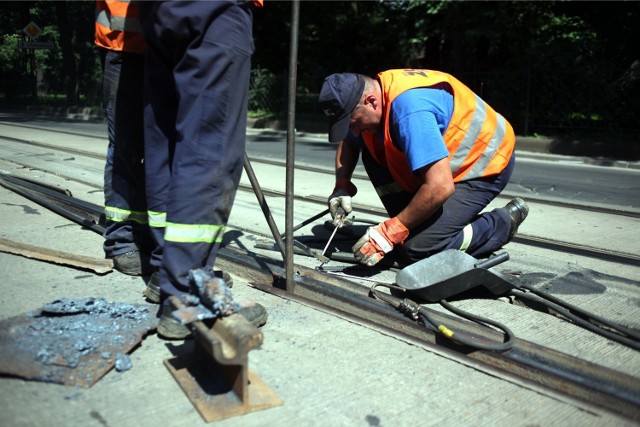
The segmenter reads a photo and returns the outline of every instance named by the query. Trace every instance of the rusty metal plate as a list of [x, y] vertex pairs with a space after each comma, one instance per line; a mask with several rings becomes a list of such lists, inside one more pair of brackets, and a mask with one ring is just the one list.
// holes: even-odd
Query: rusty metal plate
[[164, 363], [205, 422], [211, 422], [283, 405], [282, 399], [255, 373], [251, 370], [247, 369], [248, 384], [246, 386], [246, 397], [245, 401], [219, 379], [229, 374], [220, 365], [216, 366], [209, 358], [203, 358], [201, 354], [188, 354], [165, 360]]
[[127, 355], [158, 323], [155, 306], [111, 302], [98, 298], [65, 298], [56, 300], [34, 311], [0, 321], [0, 374], [20, 377], [25, 379], [73, 386], [90, 387], [115, 366], [119, 371], [131, 368], [131, 362]]

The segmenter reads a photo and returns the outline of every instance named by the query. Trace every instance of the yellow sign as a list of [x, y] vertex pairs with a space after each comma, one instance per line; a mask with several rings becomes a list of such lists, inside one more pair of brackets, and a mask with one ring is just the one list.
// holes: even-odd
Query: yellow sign
[[32, 21], [29, 24], [23, 28], [23, 32], [27, 35], [33, 40], [34, 40], [42, 33], [42, 29], [36, 24]]

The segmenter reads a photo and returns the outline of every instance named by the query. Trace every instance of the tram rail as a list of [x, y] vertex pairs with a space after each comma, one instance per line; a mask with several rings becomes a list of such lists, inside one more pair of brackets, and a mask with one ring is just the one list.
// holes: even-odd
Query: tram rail
[[[635, 254], [618, 251], [605, 250], [588, 246], [528, 235], [520, 233], [513, 240], [518, 243], [529, 246], [547, 249], [597, 259], [607, 260], [612, 262], [634, 266], [640, 266], [640, 254]], [[550, 205], [570, 209], [583, 210], [617, 216], [640, 218], [640, 212], [628, 211], [564, 202], [552, 201], [527, 195], [527, 200], [531, 202]], [[102, 160], [103, 156], [94, 152], [70, 148], [19, 138], [3, 136], [1, 138], [14, 142], [54, 150], [60, 152]], [[383, 209], [375, 207], [354, 203], [354, 209], [361, 215], [385, 218], [386, 214]], [[86, 133], [53, 130], [39, 127], [11, 124], [13, 126], [36, 129], [56, 133], [66, 134], [91, 138], [105, 142], [103, 137]], [[294, 201], [302, 203], [308, 203], [319, 206], [326, 207], [326, 198], [318, 196], [300, 196], [294, 195]], [[316, 173], [333, 177], [333, 170], [306, 165], [296, 165], [296, 170]], [[87, 185], [98, 190], [102, 190], [102, 185], [88, 180], [81, 180], [69, 174], [57, 173], [58, 176]], [[261, 163], [285, 168], [285, 162], [269, 159], [248, 157], [252, 163]], [[267, 196], [285, 198], [284, 191], [262, 188], [262, 192]], [[249, 185], [240, 184], [238, 190], [247, 193], [253, 193], [253, 188]], [[250, 231], [269, 239], [268, 234], [255, 230]], [[502, 198], [512, 198], [507, 192], [498, 197]], [[366, 176], [353, 175], [354, 177], [366, 179]], [[25, 168], [30, 166], [26, 163], [21, 163]]]
[[[283, 289], [285, 277], [283, 261], [254, 253], [250, 254], [231, 248], [222, 248], [219, 257], [220, 268], [228, 267], [261, 290], [284, 298], [303, 303], [427, 348], [457, 360], [471, 367], [492, 373], [508, 380], [524, 383], [580, 402], [586, 407], [597, 407], [636, 421], [640, 421], [640, 385], [636, 377], [583, 360], [518, 338], [514, 348], [504, 352], [483, 351], [461, 346], [441, 338], [433, 329], [417, 323], [383, 302], [369, 296], [369, 287], [349, 279], [296, 265], [296, 290], [289, 292]], [[615, 262], [639, 265], [639, 256], [618, 252], [611, 252], [529, 236], [519, 235], [516, 240], [518, 244], [542, 246], [548, 249], [594, 257], [606, 257]], [[443, 320], [457, 330], [486, 341], [499, 341], [503, 338], [498, 332], [434, 310], [432, 315]], [[79, 203], [71, 208], [74, 216], [67, 217], [100, 233], [101, 206]], [[83, 150], [64, 148], [49, 144], [12, 137], [2, 137], [6, 140], [100, 160], [102, 155]], [[327, 207], [325, 198], [310, 196], [295, 196], [296, 202]], [[385, 216], [381, 209], [355, 205], [356, 210], [373, 216]], [[295, 169], [322, 174], [331, 174], [328, 170], [299, 164]], [[68, 175], [56, 173], [66, 178], [99, 189], [100, 185]], [[263, 189], [264, 193], [272, 197], [285, 197], [282, 191]], [[284, 163], [265, 159], [251, 159], [254, 163], [262, 162], [284, 167]], [[258, 237], [271, 238], [260, 230], [244, 230]], [[61, 197], [68, 197], [61, 209], [69, 209], [69, 195], [63, 191]], [[238, 191], [253, 192], [252, 187], [242, 185]], [[601, 212], [611, 215], [630, 215], [609, 210]], [[566, 204], [570, 208], [581, 209], [578, 205]], [[103, 137], [82, 135], [104, 141]], [[56, 199], [54, 191], [46, 197]], [[37, 183], [31, 182], [32, 188], [24, 191], [30, 192]], [[86, 213], [84, 222], [82, 212]]]
[[[508, 380], [515, 381], [575, 399], [586, 407], [596, 407], [640, 422], [640, 382], [633, 376], [588, 362], [518, 338], [513, 347], [505, 352], [484, 351], [457, 344], [442, 338], [435, 329], [415, 322], [382, 301], [371, 298], [367, 287], [341, 277], [330, 275], [296, 264], [296, 286], [293, 292], [284, 291], [285, 273], [282, 261], [230, 248], [222, 248], [217, 265], [221, 268], [231, 270], [251, 283], [254, 287], [283, 298], [299, 302], [350, 320], [445, 355], [471, 367], [498, 375]], [[100, 207], [80, 201], [73, 203], [73, 198], [63, 191], [58, 192], [45, 185], [41, 188], [33, 181], [22, 181], [18, 178], [2, 176], [2, 184], [11, 181], [12, 188], [34, 201], [50, 208], [60, 200], [57, 212], [85, 226], [100, 214]], [[496, 331], [431, 309], [431, 315], [460, 333], [485, 342], [500, 342], [503, 336]], [[73, 215], [64, 215], [63, 211], [71, 210]], [[100, 233], [98, 225], [90, 229]]]

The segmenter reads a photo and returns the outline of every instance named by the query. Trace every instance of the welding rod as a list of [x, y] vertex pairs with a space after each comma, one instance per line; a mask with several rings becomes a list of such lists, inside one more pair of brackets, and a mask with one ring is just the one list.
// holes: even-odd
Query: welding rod
[[[297, 226], [293, 227], [292, 232], [294, 232], [308, 224], [329, 213], [329, 209], [327, 208], [321, 212], [311, 217], [297, 225]], [[280, 237], [285, 238], [286, 233], [282, 233]]]

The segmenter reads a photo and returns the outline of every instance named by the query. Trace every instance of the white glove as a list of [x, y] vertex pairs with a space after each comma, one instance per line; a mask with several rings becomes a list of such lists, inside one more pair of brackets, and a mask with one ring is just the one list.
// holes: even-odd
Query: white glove
[[352, 204], [351, 197], [347, 193], [340, 190], [330, 196], [329, 201], [329, 209], [332, 217], [334, 221], [334, 225], [337, 225], [337, 221], [346, 218], [352, 211]]
[[333, 192], [329, 197], [328, 202], [329, 209], [335, 226], [338, 226], [340, 220], [344, 220], [352, 211], [351, 197], [357, 193], [357, 188], [347, 179], [342, 178], [337, 180]]

